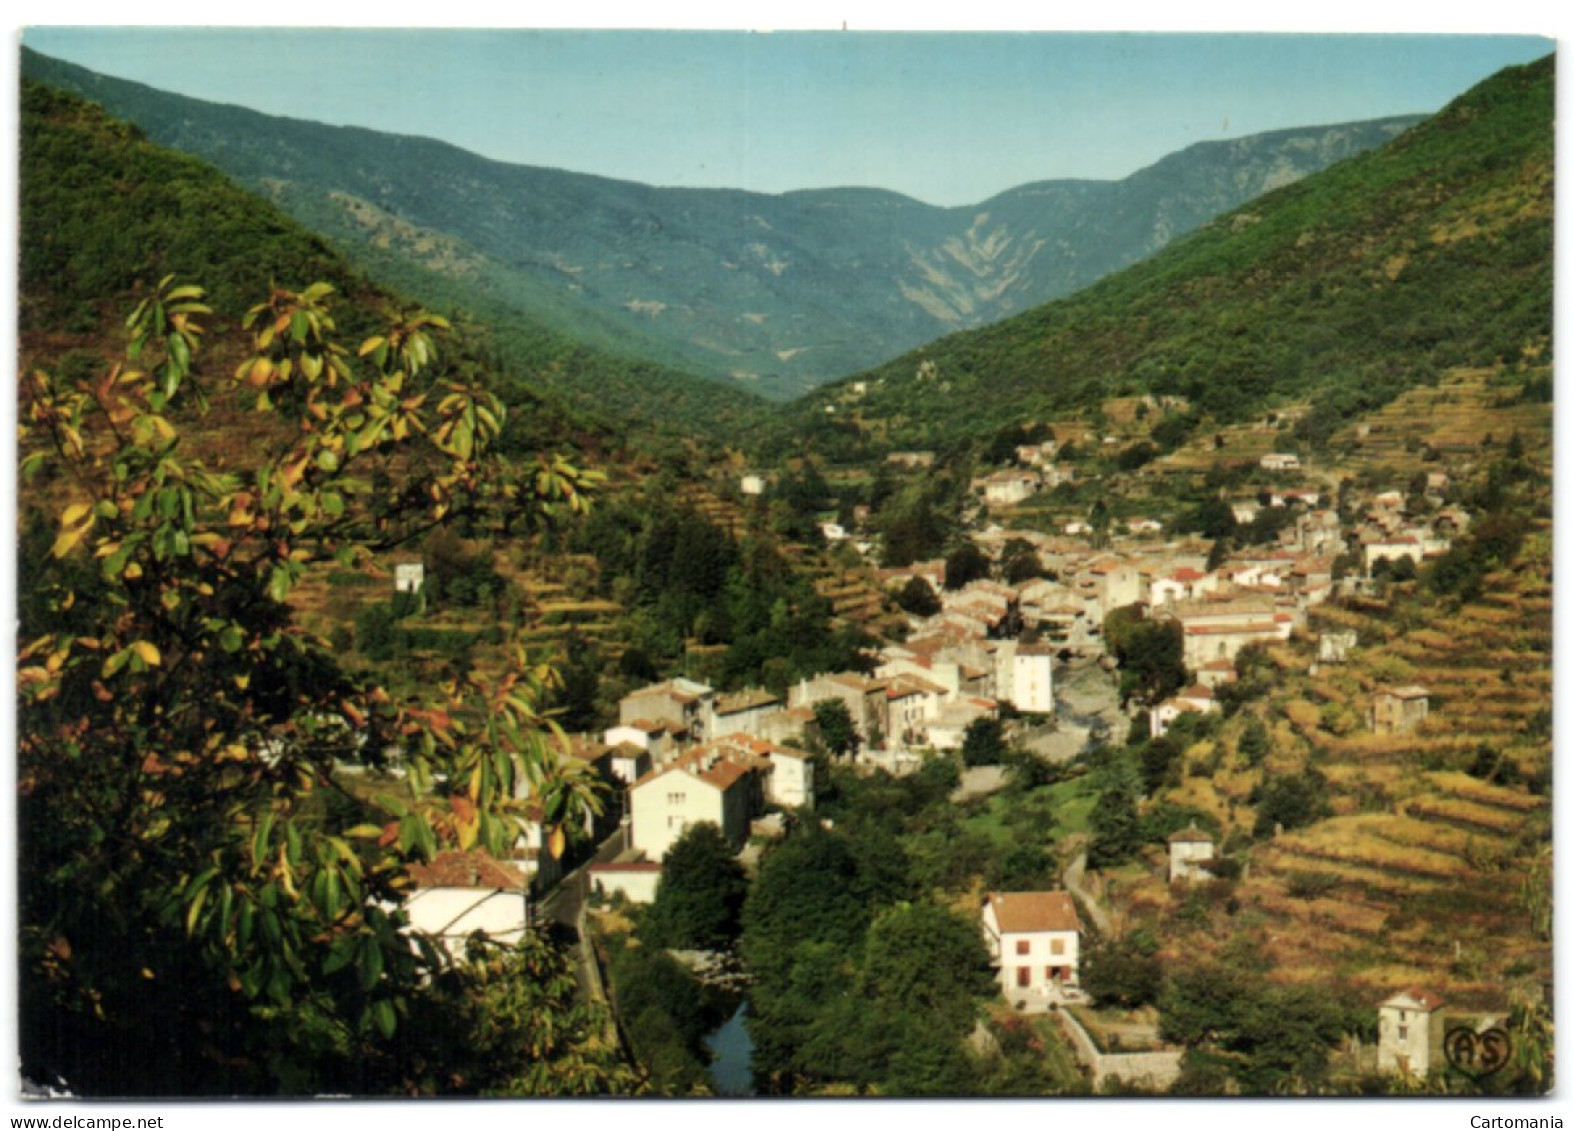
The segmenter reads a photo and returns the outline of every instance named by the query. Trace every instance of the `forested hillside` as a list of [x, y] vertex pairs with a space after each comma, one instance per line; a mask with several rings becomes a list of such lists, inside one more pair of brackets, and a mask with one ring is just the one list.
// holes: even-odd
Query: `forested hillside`
[[[29, 238], [21, 244], [21, 327], [26, 343], [36, 331], [93, 333], [102, 315], [136, 286], [172, 272], [205, 280], [216, 309], [230, 312], [277, 280], [324, 279], [355, 300], [349, 324], [355, 331], [371, 324], [363, 313], [395, 301], [394, 292], [351, 267], [323, 240], [273, 206], [241, 189], [203, 161], [149, 143], [141, 132], [76, 97], [28, 82], [22, 108], [22, 225]], [[657, 437], [712, 436], [758, 419], [765, 407], [756, 398], [644, 362], [610, 355], [555, 334], [486, 304], [459, 305], [441, 286], [420, 296], [435, 309], [460, 313], [469, 360], [485, 360], [509, 400], [532, 407], [539, 437], [567, 440], [596, 433], [608, 441], [658, 446]], [[398, 286], [400, 272], [392, 269], [381, 276]]]
[[1434, 382], [1448, 366], [1543, 357], [1551, 336], [1553, 63], [1550, 58], [1497, 74], [1391, 144], [1255, 200], [1143, 262], [1072, 297], [987, 328], [945, 338], [869, 372], [819, 391], [797, 405], [796, 423], [842, 448], [859, 440], [894, 447], [941, 446], [1014, 424], [1092, 408], [1108, 397], [1140, 393], [1185, 396], [1195, 412], [1228, 423], [1275, 403], [1315, 394], [1315, 408], [1303, 430], [1315, 440], [1355, 413], [1387, 402], [1410, 386]]

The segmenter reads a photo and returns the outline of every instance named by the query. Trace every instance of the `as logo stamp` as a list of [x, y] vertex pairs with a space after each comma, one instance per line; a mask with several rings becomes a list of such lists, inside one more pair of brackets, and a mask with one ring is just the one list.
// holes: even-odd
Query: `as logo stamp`
[[1478, 1032], [1464, 1026], [1459, 1026], [1449, 1030], [1444, 1037], [1443, 1048], [1447, 1061], [1451, 1067], [1472, 1078], [1481, 1079], [1494, 1074], [1507, 1063], [1512, 1047], [1511, 1039], [1503, 1029], [1494, 1027]]

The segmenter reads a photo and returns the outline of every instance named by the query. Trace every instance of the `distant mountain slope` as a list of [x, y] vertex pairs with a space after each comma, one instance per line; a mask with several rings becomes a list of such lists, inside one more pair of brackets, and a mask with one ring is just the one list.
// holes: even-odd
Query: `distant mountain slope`
[[[346, 299], [341, 322], [348, 334], [370, 332], [377, 307], [409, 303], [351, 268], [321, 237], [309, 232], [271, 203], [248, 193], [204, 161], [153, 145], [136, 130], [74, 96], [24, 80], [21, 131], [20, 325], [25, 342], [93, 340], [106, 316], [123, 311], [131, 292], [171, 272], [207, 287], [219, 317], [231, 317], [265, 295], [271, 282], [300, 287], [320, 278], [333, 283]], [[460, 335], [463, 360], [486, 365], [513, 403], [532, 407], [519, 415], [547, 445], [591, 438], [599, 445], [634, 440], [653, 447], [674, 436], [711, 436], [757, 421], [770, 407], [755, 397], [655, 365], [604, 354], [512, 316], [492, 318], [493, 329], [467, 324]], [[429, 290], [420, 297], [438, 310], [453, 305]], [[472, 314], [496, 315], [482, 303], [470, 306]]]
[[1239, 419], [1275, 399], [1314, 396], [1314, 410], [1304, 429], [1314, 439], [1354, 412], [1386, 402], [1411, 385], [1434, 382], [1443, 367], [1551, 356], [1553, 62], [1550, 58], [1500, 72], [1394, 142], [1255, 200], [1146, 260], [1073, 296], [983, 329], [951, 335], [869, 372], [818, 391], [792, 408], [796, 426], [781, 443], [800, 447], [804, 429], [855, 428], [889, 446], [931, 446], [959, 442], [1009, 424], [1094, 407], [1105, 397], [1140, 392], [1182, 395], [1217, 420]]
[[368, 269], [399, 271], [406, 287], [419, 275], [437, 279], [455, 298], [513, 311], [601, 348], [732, 379], [772, 397], [787, 397], [959, 328], [981, 325], [1068, 293], [1145, 256], [1219, 212], [1394, 137], [1418, 118], [1282, 131], [1234, 141], [1195, 145], [1119, 182], [1059, 181], [1021, 186], [976, 206], [944, 210], [880, 189], [835, 189], [771, 195], [725, 190], [666, 189], [567, 172], [493, 162], [436, 141], [279, 118], [182, 97], [107, 77], [23, 50], [24, 74], [97, 100], [162, 143], [205, 157], [338, 243]]

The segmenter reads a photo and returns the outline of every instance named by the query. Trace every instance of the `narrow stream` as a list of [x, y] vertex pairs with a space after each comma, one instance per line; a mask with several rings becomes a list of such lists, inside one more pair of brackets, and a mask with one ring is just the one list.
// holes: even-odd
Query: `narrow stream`
[[709, 1066], [708, 1071], [717, 1095], [725, 1097], [751, 1096], [755, 1094], [751, 1067], [752, 1042], [744, 1022], [749, 1006], [745, 999], [724, 1025], [705, 1038], [704, 1042], [715, 1058]]

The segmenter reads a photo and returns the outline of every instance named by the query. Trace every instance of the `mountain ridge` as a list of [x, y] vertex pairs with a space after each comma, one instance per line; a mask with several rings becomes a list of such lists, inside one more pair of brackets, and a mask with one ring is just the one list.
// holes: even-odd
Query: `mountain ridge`
[[[718, 378], [780, 400], [842, 374], [869, 367], [954, 329], [990, 322], [1069, 292], [1149, 254], [1170, 239], [1257, 192], [1389, 139], [1415, 119], [1391, 118], [1194, 144], [1121, 181], [1033, 181], [970, 206], [936, 207], [891, 190], [858, 186], [762, 194], [739, 189], [662, 188], [590, 174], [496, 161], [437, 140], [282, 118], [169, 94], [23, 51], [23, 73], [74, 90], [139, 123], [152, 139], [207, 159], [251, 188], [266, 188], [276, 203], [364, 264], [372, 239], [356, 200], [373, 203], [427, 238], [454, 240], [476, 278], [441, 281], [450, 289], [478, 288], [497, 302], [589, 344]], [[1175, 179], [1196, 199], [1178, 199], [1160, 183]]]

